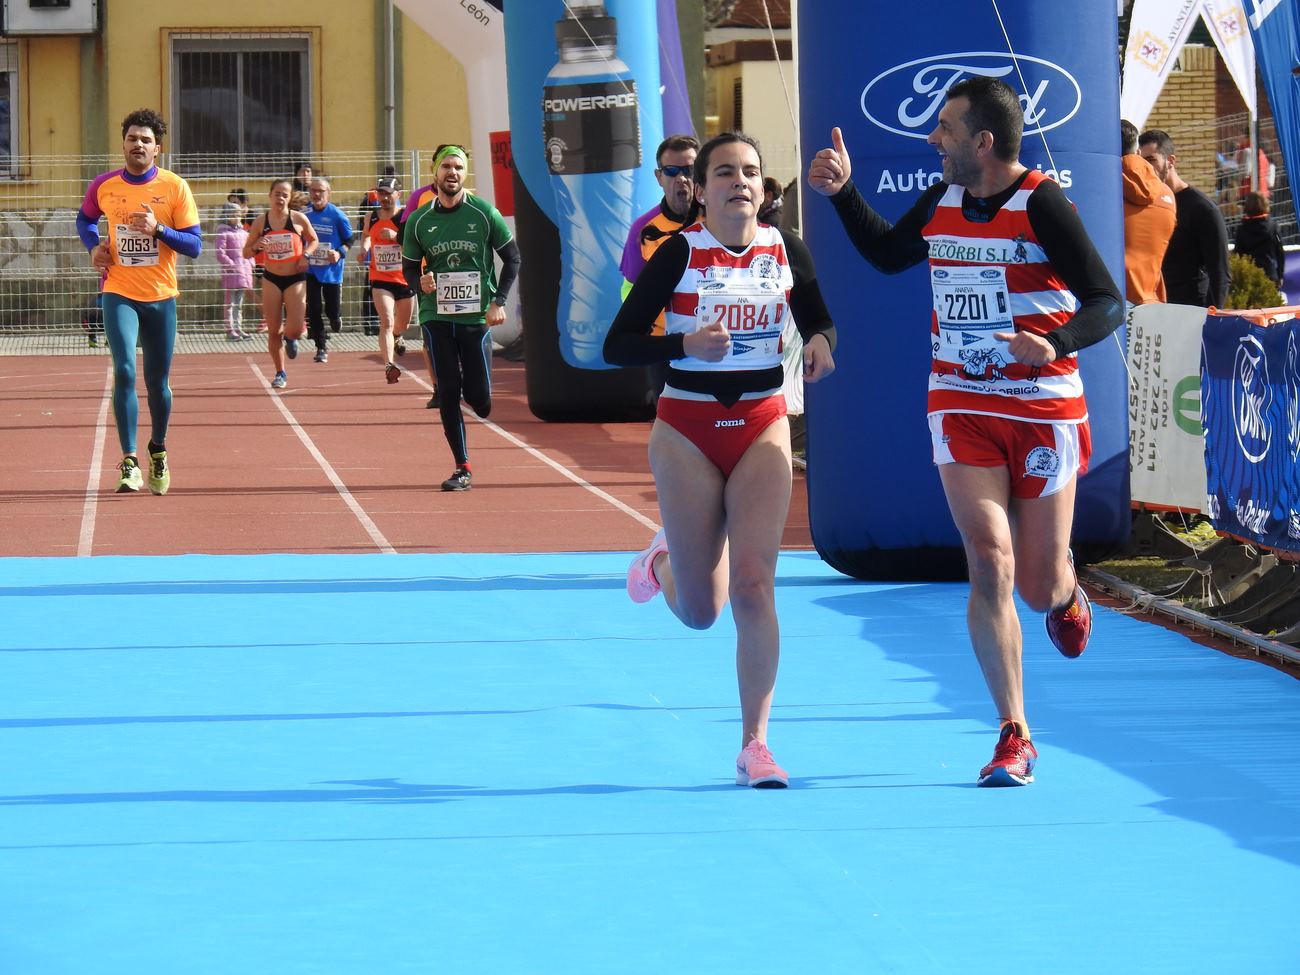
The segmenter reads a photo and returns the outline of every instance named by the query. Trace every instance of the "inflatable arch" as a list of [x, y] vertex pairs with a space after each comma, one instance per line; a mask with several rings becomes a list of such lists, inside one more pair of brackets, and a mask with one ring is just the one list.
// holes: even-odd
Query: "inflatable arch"
[[[829, 143], [831, 126], [841, 126], [852, 159], [854, 181], [869, 203], [890, 220], [899, 218], [923, 187], [939, 179], [940, 162], [925, 141], [948, 86], [969, 74], [995, 74], [1020, 91], [1027, 122], [1021, 157], [1027, 166], [1052, 171], [1075, 205], [1117, 282], [1124, 281], [1118, 121], [1117, 21], [1112, 0], [1084, 0], [1062, 5], [1016, 0], [974, 6], [961, 0], [938, 0], [926, 8], [924, 29], [886, 29], [874, 5], [802, 0], [796, 9], [803, 159]], [[931, 457], [925, 413], [931, 295], [923, 266], [891, 277], [877, 273], [851, 247], [829, 200], [805, 191], [802, 222], [840, 338], [836, 374], [807, 391], [809, 498], [813, 542], [822, 558], [844, 573], [867, 579], [957, 579], [965, 577], [964, 557]], [[1094, 449], [1090, 473], [1079, 483], [1074, 539], [1081, 560], [1127, 541], [1129, 531], [1127, 382], [1122, 331], [1080, 355], [1091, 419]]]

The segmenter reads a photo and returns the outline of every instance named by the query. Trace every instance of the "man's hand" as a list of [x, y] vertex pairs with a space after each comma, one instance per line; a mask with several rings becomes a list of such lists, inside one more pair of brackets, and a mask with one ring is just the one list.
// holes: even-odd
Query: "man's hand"
[[491, 327], [496, 326], [504, 323], [506, 319], [505, 307], [494, 302], [489, 302], [486, 312], [486, 326]]
[[1042, 336], [1026, 331], [1018, 332], [998, 332], [993, 334], [994, 339], [1007, 342], [1011, 354], [1016, 361], [1032, 367], [1040, 367], [1053, 361], [1057, 358], [1054, 346]]
[[427, 271], [420, 276], [420, 286], [423, 293], [430, 294], [435, 290], [435, 277], [433, 273]]
[[718, 321], [686, 334], [683, 340], [683, 348], [687, 355], [707, 362], [719, 362], [727, 356], [731, 343], [729, 332], [722, 323]]
[[102, 242], [90, 251], [90, 260], [93, 267], [99, 270], [104, 271], [110, 268], [114, 263], [113, 252], [107, 243]]
[[132, 229], [138, 232], [153, 236], [158, 225], [158, 221], [147, 204], [142, 204], [142, 209], [129, 214], [129, 224]]
[[832, 147], [819, 150], [810, 164], [807, 178], [810, 188], [823, 195], [833, 196], [839, 192], [848, 181], [851, 175], [851, 161], [845, 146], [840, 128], [836, 127], [831, 130]]

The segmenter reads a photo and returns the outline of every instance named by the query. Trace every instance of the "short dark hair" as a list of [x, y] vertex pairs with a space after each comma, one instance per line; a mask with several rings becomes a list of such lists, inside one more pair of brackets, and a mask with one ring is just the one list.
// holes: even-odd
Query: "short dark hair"
[[1175, 148], [1173, 139], [1166, 131], [1155, 129], [1150, 129], [1141, 133], [1138, 138], [1139, 147], [1151, 144], [1155, 144], [1158, 152], [1165, 156], [1175, 155]]
[[1121, 145], [1121, 155], [1137, 154], [1138, 149], [1138, 131], [1135, 125], [1126, 119], [1122, 119], [1120, 123]]
[[151, 109], [139, 109], [127, 115], [122, 123], [122, 136], [124, 140], [130, 127], [147, 128], [152, 130], [156, 142], [160, 144], [167, 131], [167, 126], [161, 115]]
[[1269, 213], [1269, 201], [1262, 192], [1252, 191], [1245, 194], [1242, 204], [1243, 211], [1246, 216], [1256, 217]]
[[656, 151], [655, 158], [657, 168], [661, 163], [663, 154], [667, 151], [683, 152], [689, 150], [694, 150], [698, 153], [701, 144], [694, 136], [687, 134], [675, 134], [667, 137], [660, 143]]
[[964, 79], [950, 87], [945, 95], [948, 101], [964, 96], [969, 102], [969, 108], [963, 116], [963, 121], [972, 134], [988, 130], [993, 137], [993, 156], [1004, 162], [1014, 162], [1019, 158], [1024, 122], [1024, 111], [1014, 90], [1002, 81], [988, 76], [975, 75]]
[[763, 167], [762, 154], [758, 142], [752, 137], [742, 132], [736, 131], [729, 131], [718, 134], [706, 142], [700, 149], [694, 164], [694, 171], [693, 178], [696, 185], [703, 186], [706, 181], [709, 159], [713, 150], [725, 144], [738, 143], [744, 143], [753, 148], [759, 159], [760, 173]]

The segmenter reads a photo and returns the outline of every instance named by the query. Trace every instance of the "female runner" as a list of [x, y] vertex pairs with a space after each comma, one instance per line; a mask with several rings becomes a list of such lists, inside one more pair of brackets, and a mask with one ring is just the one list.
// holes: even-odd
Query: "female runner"
[[[810, 254], [801, 240], [756, 220], [763, 198], [762, 160], [754, 139], [731, 131], [706, 142], [695, 161], [694, 190], [703, 218], [662, 244], [642, 271], [611, 327], [604, 346], [605, 358], [614, 365], [641, 366], [668, 361], [668, 374], [649, 441], [649, 454], [664, 527], [628, 569], [628, 595], [643, 603], [662, 590], [671, 611], [691, 629], [710, 628], [729, 600], [737, 630], [737, 670], [742, 720], [741, 750], [736, 761], [737, 785], [784, 788], [789, 778], [767, 749], [767, 728], [779, 658], [779, 632], [774, 599], [776, 561], [790, 501], [792, 472], [790, 436], [783, 394], [780, 335], [785, 317], [792, 314], [804, 340], [803, 369], [805, 382], [816, 382], [833, 372], [834, 328], [817, 283]], [[655, 317], [666, 311], [666, 334], [651, 335]]]
[[306, 275], [309, 255], [317, 248], [318, 237], [304, 213], [289, 208], [294, 186], [288, 178], [272, 182], [269, 193], [269, 209], [254, 221], [244, 248], [245, 258], [261, 252], [264, 262], [262, 281], [263, 316], [268, 326], [268, 350], [276, 373], [271, 384], [275, 388], [287, 387], [287, 374], [284, 366], [283, 353], [292, 359], [297, 357], [298, 341], [306, 332]]

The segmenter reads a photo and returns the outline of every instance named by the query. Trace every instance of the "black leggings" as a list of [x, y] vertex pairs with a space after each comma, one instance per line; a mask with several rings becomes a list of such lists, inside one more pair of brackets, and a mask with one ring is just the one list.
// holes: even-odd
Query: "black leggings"
[[341, 329], [341, 283], [323, 283], [310, 273], [307, 277], [307, 309], [308, 335], [313, 341], [317, 349], [325, 349], [327, 345], [327, 338], [324, 326], [324, 316], [328, 315], [332, 331], [337, 332]]
[[460, 405], [462, 397], [479, 418], [487, 419], [492, 407], [490, 367], [491, 341], [488, 329], [482, 325], [457, 324], [444, 321], [421, 322], [425, 346], [433, 362], [440, 401], [439, 411], [446, 438], [457, 466], [468, 463], [465, 427]]

